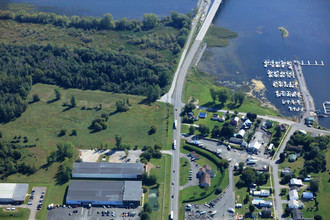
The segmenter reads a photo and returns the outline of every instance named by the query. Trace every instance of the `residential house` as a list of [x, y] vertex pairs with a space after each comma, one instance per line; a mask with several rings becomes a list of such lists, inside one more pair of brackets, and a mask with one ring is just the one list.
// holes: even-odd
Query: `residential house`
[[245, 149], [248, 145], [248, 143], [244, 141], [241, 143], [242, 148], [243, 146]]
[[303, 185], [302, 181], [299, 179], [292, 178], [290, 181], [290, 186], [298, 186], [299, 187]]
[[200, 167], [198, 172], [197, 175], [198, 178], [201, 178], [203, 174], [208, 173], [212, 179], [215, 175], [214, 169], [213, 171], [212, 168], [207, 164], [203, 165], [205, 166]]
[[288, 203], [288, 207], [291, 209], [300, 209], [304, 208], [304, 204], [301, 202], [297, 200], [290, 200]]
[[281, 176], [283, 177], [286, 176], [290, 176], [288, 175], [292, 176], [293, 174], [294, 173], [289, 170], [283, 170], [285, 171], [281, 171]]
[[269, 120], [267, 120], [265, 124], [265, 127], [268, 129], [273, 127], [273, 122]]
[[298, 200], [299, 199], [298, 192], [297, 190], [290, 190], [289, 193], [289, 200]]
[[234, 126], [237, 126], [239, 123], [240, 119], [237, 117], [233, 117], [235, 118], [231, 120], [230, 124]]
[[240, 129], [242, 130], [239, 130], [238, 134], [235, 136], [238, 138], [243, 138], [246, 132], [244, 129]]
[[268, 197], [270, 195], [270, 191], [268, 190], [263, 190], [259, 191], [252, 191], [253, 195], [253, 196]]
[[217, 120], [220, 122], [224, 122], [225, 120], [225, 116], [224, 115]]
[[312, 200], [314, 197], [313, 193], [311, 192], [303, 192], [302, 199], [305, 200]]
[[219, 115], [217, 114], [213, 114], [211, 120], [217, 121], [219, 119]]
[[201, 176], [200, 181], [200, 186], [203, 187], [209, 187], [211, 184], [211, 178], [209, 174], [207, 173], [205, 173]]
[[290, 154], [288, 160], [290, 162], [295, 162], [297, 159], [297, 155], [295, 154]]

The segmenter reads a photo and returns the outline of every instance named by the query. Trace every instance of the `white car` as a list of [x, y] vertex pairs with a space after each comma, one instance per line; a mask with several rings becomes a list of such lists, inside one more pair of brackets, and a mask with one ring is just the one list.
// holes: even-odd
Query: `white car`
[[229, 209], [227, 211], [231, 213], [235, 213], [235, 209], [231, 208], [227, 208]]

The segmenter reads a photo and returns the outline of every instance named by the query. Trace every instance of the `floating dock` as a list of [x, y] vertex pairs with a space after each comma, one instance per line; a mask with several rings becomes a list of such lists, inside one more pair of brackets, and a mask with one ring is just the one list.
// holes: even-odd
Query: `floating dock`
[[330, 102], [329, 101], [325, 101], [323, 104], [324, 112], [326, 114], [330, 114]]
[[303, 61], [300, 62], [300, 65], [303, 66], [324, 66], [324, 62], [322, 60], [319, 64], [316, 60], [314, 63], [312, 63], [308, 60], [306, 63]]

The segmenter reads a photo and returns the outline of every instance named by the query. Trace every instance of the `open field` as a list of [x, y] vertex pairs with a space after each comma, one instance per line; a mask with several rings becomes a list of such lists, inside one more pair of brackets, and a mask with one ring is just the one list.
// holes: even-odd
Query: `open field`
[[271, 115], [280, 116], [280, 114], [273, 109], [261, 106], [262, 102], [252, 97], [246, 96], [246, 97], [242, 105], [235, 105], [235, 103], [229, 100], [223, 105], [218, 102], [218, 101], [214, 103], [209, 92], [210, 88], [216, 89], [218, 87], [212, 83], [212, 77], [204, 73], [193, 70], [187, 77], [183, 92], [183, 101], [187, 103], [189, 101], [197, 102], [197, 105], [218, 109], [223, 109], [241, 112], [251, 112], [260, 115]]
[[[159, 144], [165, 149], [167, 148], [167, 123], [170, 109], [165, 103], [157, 103], [150, 105], [139, 104], [144, 97], [121, 94], [116, 94], [98, 91], [71, 89], [61, 90], [62, 96], [61, 100], [52, 102], [55, 97], [53, 91], [56, 86], [40, 84], [36, 84], [31, 91], [29, 100], [33, 94], [38, 94], [41, 99], [39, 102], [30, 104], [22, 116], [14, 121], [1, 125], [0, 129], [5, 137], [11, 138], [18, 135], [27, 136], [29, 140], [29, 144], [37, 144], [37, 148], [41, 149], [40, 154], [47, 154], [58, 142], [65, 141], [69, 141], [79, 148], [88, 148], [105, 144], [114, 146], [116, 135], [122, 136], [122, 144], [129, 144], [133, 147], [136, 145], [140, 146]], [[88, 128], [93, 120], [103, 113], [112, 114], [109, 117], [108, 129], [93, 133]], [[115, 101], [129, 99], [130, 107], [129, 111], [121, 113], [115, 113]], [[68, 102], [69, 104], [72, 94], [76, 97], [77, 107], [73, 108], [63, 107], [61, 103]], [[153, 124], [158, 128], [155, 134], [149, 135], [148, 131]], [[67, 135], [60, 137], [58, 135], [61, 129], [67, 130]], [[72, 129], [77, 129], [77, 136], [70, 136]], [[39, 159], [46, 157], [41, 155], [37, 155]], [[98, 109], [100, 104], [102, 104], [102, 110]], [[83, 106], [87, 110], [82, 110]]]
[[1, 208], [0, 211], [0, 219], [3, 220], [27, 220], [29, 216], [30, 212], [30, 210], [25, 208], [16, 208], [16, 210], [14, 211], [8, 211], [5, 209]]

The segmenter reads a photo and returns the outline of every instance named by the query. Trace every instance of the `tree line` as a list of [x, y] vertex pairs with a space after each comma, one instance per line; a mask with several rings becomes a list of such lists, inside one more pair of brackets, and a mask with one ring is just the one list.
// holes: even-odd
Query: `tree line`
[[[164, 91], [170, 82], [172, 73], [169, 66], [165, 64], [158, 64], [146, 58], [140, 56], [111, 51], [97, 50], [93, 48], [72, 48], [55, 46], [48, 44], [47, 46], [35, 45], [8, 45], [2, 43], [0, 46], [0, 52], [2, 55], [0, 62], [0, 121], [5, 122], [20, 116], [21, 113], [25, 111], [27, 105], [26, 98], [30, 90], [33, 83], [39, 83], [54, 84], [66, 88], [93, 89], [99, 89], [110, 92], [135, 94], [136, 95], [150, 95], [150, 100], [156, 100], [160, 93]], [[150, 88], [157, 90], [156, 93], [151, 93]]]
[[176, 12], [172, 12], [171, 15], [160, 19], [156, 15], [152, 13], [144, 14], [142, 21], [124, 18], [116, 20], [115, 21], [110, 13], [105, 14], [102, 18], [98, 17], [84, 16], [80, 17], [78, 16], [74, 16], [68, 17], [64, 15], [60, 15], [53, 13], [40, 12], [28, 13], [24, 11], [13, 12], [11, 11], [4, 11], [0, 10], [0, 19], [7, 20], [14, 20], [21, 23], [51, 24], [55, 26], [64, 27], [69, 27], [80, 28], [88, 30], [90, 29], [105, 30], [115, 30], [122, 31], [131, 30], [138, 31], [145, 30], [149, 30], [156, 27], [160, 25], [166, 25], [181, 29], [182, 27], [190, 28], [191, 19], [193, 18], [194, 14], [190, 12], [191, 13], [180, 15]]

